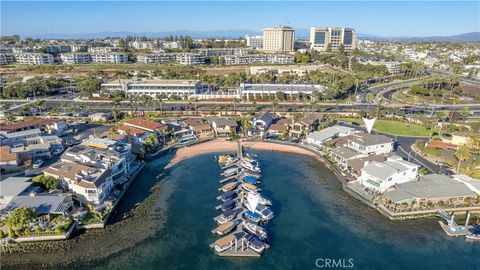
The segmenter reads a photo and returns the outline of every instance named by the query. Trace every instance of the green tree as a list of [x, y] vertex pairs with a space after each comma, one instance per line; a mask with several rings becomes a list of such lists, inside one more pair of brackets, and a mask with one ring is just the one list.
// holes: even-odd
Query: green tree
[[34, 177], [32, 180], [32, 182], [36, 184], [41, 185], [45, 188], [50, 191], [57, 189], [59, 184], [58, 179], [52, 176], [39, 175], [39, 176]]
[[86, 78], [77, 82], [77, 87], [79, 91], [82, 96], [91, 97], [93, 93], [99, 92], [100, 88], [101, 88], [102, 80], [98, 78]]
[[343, 44], [340, 44], [338, 49], [338, 53], [340, 56], [344, 56], [345, 54], [345, 48]]
[[457, 172], [458, 173], [460, 173], [461, 162], [467, 160], [470, 156], [470, 151], [467, 145], [468, 144], [461, 144], [457, 149], [455, 153], [455, 157], [458, 159]]
[[19, 207], [12, 211], [9, 215], [6, 221], [6, 224], [11, 228], [21, 228], [27, 225], [33, 221], [34, 221], [37, 216], [36, 212], [33, 208], [23, 207]]

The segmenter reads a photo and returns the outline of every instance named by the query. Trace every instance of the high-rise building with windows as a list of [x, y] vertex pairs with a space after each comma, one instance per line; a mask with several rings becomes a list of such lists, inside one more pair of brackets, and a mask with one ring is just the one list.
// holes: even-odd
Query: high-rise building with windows
[[267, 28], [263, 30], [263, 49], [265, 52], [278, 53], [286, 53], [294, 51], [294, 34], [295, 30], [291, 27], [287, 26], [278, 26], [280, 27]]
[[330, 47], [331, 51], [337, 51], [342, 43], [346, 52], [354, 50], [356, 47], [357, 39], [355, 30], [351, 28], [341, 28], [337, 27], [335, 28], [329, 27], [327, 28], [311, 27], [310, 34], [310, 48], [314, 50], [321, 51], [326, 51]]

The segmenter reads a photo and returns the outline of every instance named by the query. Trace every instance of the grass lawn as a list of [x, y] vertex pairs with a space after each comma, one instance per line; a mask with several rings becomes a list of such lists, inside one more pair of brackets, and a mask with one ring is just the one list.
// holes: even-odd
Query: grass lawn
[[[373, 129], [379, 132], [396, 135], [403, 136], [410, 136], [427, 137], [431, 136], [432, 130], [427, 130], [425, 126], [419, 124], [407, 123], [400, 122], [387, 120], [377, 120], [374, 125]], [[363, 119], [353, 118], [338, 118], [338, 120], [342, 120], [349, 123], [356, 122], [363, 126], [364, 126]]]

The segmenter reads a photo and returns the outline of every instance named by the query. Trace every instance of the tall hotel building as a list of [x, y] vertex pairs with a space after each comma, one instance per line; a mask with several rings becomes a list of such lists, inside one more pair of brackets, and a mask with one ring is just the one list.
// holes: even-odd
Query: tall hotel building
[[279, 27], [267, 28], [263, 30], [263, 51], [273, 53], [286, 53], [293, 52], [294, 48], [294, 28], [287, 26], [281, 26]]
[[357, 39], [355, 30], [351, 28], [330, 28], [332, 27], [325, 28], [311, 27], [310, 34], [310, 48], [319, 51], [326, 51], [330, 43], [331, 51], [338, 51], [340, 44], [343, 44], [344, 48], [346, 52], [354, 50], [356, 47]]

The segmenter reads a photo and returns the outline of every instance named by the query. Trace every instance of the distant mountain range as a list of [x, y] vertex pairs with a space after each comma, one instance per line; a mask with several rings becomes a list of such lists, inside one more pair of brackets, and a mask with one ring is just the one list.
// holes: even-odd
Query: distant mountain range
[[[22, 36], [22, 38], [30, 37], [32, 38], [55, 39], [92, 39], [110, 37], [143, 36], [146, 36], [150, 38], [161, 38], [169, 36], [174, 36], [187, 35], [196, 38], [235, 38], [244, 37], [246, 34], [251, 35], [261, 35], [263, 32], [243, 29], [236, 29], [234, 30], [197, 31], [184, 30], [174, 31], [152, 32], [103, 32], [79, 34], [45, 34]], [[480, 32], [472, 32], [455, 35], [445, 36], [410, 37], [388, 36], [375, 35], [359, 33], [357, 38], [376, 41], [384, 41], [427, 42], [431, 42], [435, 41], [440, 42], [480, 42]], [[309, 29], [300, 28], [295, 30], [295, 36], [298, 38], [308, 38], [309, 34]]]

